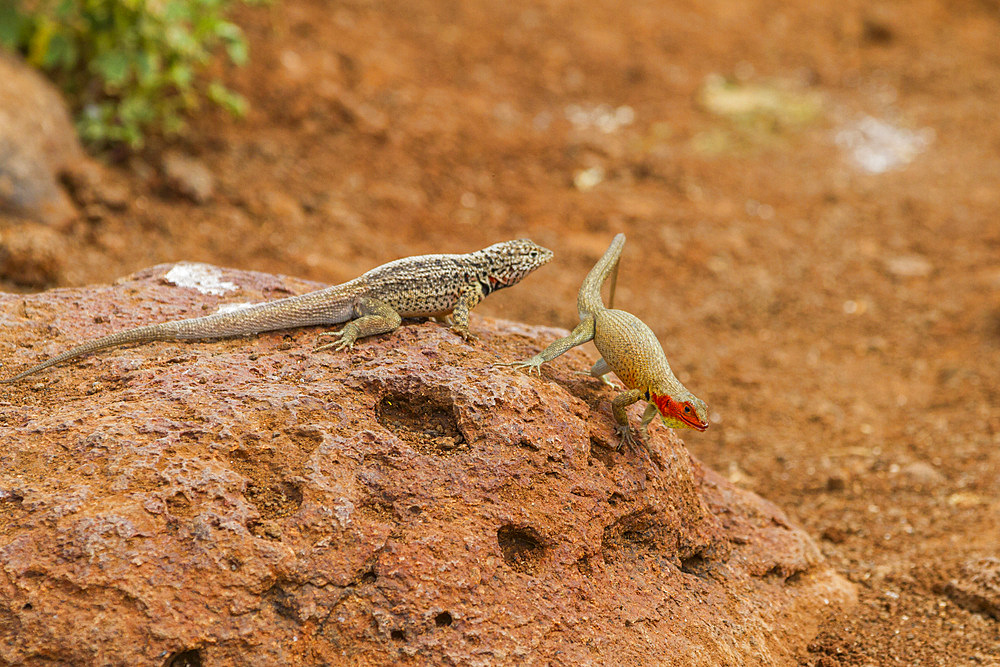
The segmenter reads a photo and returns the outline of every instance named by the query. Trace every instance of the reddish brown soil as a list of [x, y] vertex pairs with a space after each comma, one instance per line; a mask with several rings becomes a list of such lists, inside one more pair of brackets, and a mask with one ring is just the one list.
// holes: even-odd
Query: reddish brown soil
[[[481, 312], [540, 324], [574, 325], [576, 287], [617, 230], [629, 234], [616, 303], [643, 317], [660, 336], [681, 379], [710, 405], [716, 422], [705, 434], [683, 433], [687, 446], [705, 463], [779, 505], [816, 537], [836, 568], [861, 585], [861, 605], [851, 618], [831, 618], [801, 661], [821, 665], [998, 665], [1000, 630], [996, 619], [965, 609], [944, 584], [973, 559], [996, 554], [1000, 543], [1000, 250], [1000, 6], [986, 0], [788, 3], [765, 0], [648, 2], [330, 2], [303, 0], [240, 12], [252, 46], [251, 66], [225, 76], [253, 105], [243, 123], [211, 111], [181, 147], [207, 164], [219, 179], [213, 198], [199, 205], [171, 194], [159, 178], [157, 149], [114, 169], [112, 185], [130, 193], [124, 208], [92, 205], [88, 220], [73, 227], [74, 249], [64, 272], [68, 284], [104, 281], [165, 260], [195, 260], [336, 282], [403, 254], [472, 249], [522, 235], [553, 249], [558, 258], [519, 287], [491, 297]], [[697, 104], [698, 92], [713, 72], [765, 87], [779, 83], [823, 97], [819, 118], [801, 125], [765, 117], [747, 125], [713, 115]], [[864, 174], [849, 163], [832, 137], [837, 126], [865, 113], [908, 129], [933, 128], [936, 138], [907, 167], [881, 174]], [[632, 107], [635, 121], [611, 133], [572, 127], [565, 109], [570, 105]], [[601, 165], [605, 180], [585, 192], [573, 186], [576, 171]]]

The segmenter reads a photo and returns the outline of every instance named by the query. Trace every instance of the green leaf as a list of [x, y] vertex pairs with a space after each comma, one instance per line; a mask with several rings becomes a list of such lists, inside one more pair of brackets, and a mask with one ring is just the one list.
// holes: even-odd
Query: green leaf
[[248, 45], [240, 27], [226, 18], [234, 3], [261, 4], [268, 0], [0, 0], [0, 45], [23, 51], [30, 63], [54, 72], [80, 110], [76, 123], [82, 138], [90, 144], [141, 146], [148, 132], [170, 133], [183, 131], [185, 115], [198, 109], [206, 99], [238, 115], [246, 113], [247, 103], [243, 97], [216, 81], [204, 82], [206, 71], [220, 52], [237, 66], [247, 63]]
[[220, 21], [215, 24], [214, 31], [216, 36], [226, 41], [237, 41], [242, 39], [243, 34], [240, 28], [236, 25], [230, 22], [224, 21]]
[[169, 71], [169, 78], [179, 89], [183, 90], [189, 88], [192, 83], [194, 75], [191, 66], [184, 64], [179, 63], [172, 65]]
[[180, 0], [173, 0], [166, 3], [164, 7], [163, 17], [166, 23], [179, 23], [191, 21], [192, 15], [191, 10], [197, 8], [199, 2], [187, 2]]
[[139, 85], [144, 88], [149, 88], [155, 85], [160, 79], [162, 67], [162, 62], [158, 53], [145, 51], [138, 54], [136, 62], [136, 73]]
[[237, 39], [226, 44], [226, 50], [231, 62], [239, 66], [245, 65], [248, 59], [248, 45], [244, 39]]
[[104, 80], [106, 84], [105, 88], [112, 92], [124, 86], [131, 73], [130, 59], [123, 51], [105, 51], [97, 56], [92, 63], [92, 67]]
[[186, 128], [186, 124], [183, 118], [176, 114], [168, 114], [163, 120], [163, 127], [165, 134], [172, 135], [180, 134]]
[[31, 37], [28, 44], [27, 59], [29, 63], [39, 68], [45, 68], [50, 42], [56, 30], [56, 26], [53, 21], [44, 16], [39, 16], [36, 25], [34, 34]]
[[29, 27], [29, 21], [27, 17], [19, 12], [13, 5], [9, 5], [5, 2], [0, 7], [0, 45], [12, 50], [18, 50], [22, 43], [23, 36]]
[[209, 85], [208, 92], [209, 99], [226, 110], [235, 115], [241, 117], [245, 116], [247, 109], [247, 103], [244, 97], [226, 87], [218, 81], [214, 81]]
[[76, 48], [65, 33], [58, 33], [53, 35], [49, 43], [49, 48], [46, 57], [45, 67], [48, 69], [63, 69], [70, 70], [76, 65], [77, 57], [77, 53]]

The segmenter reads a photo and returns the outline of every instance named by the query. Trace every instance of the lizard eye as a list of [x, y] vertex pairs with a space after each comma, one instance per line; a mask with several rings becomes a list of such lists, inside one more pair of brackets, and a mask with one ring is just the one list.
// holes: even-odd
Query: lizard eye
[[685, 405], [684, 410], [685, 413], [689, 413], [691, 412], [691, 408], [689, 405]]

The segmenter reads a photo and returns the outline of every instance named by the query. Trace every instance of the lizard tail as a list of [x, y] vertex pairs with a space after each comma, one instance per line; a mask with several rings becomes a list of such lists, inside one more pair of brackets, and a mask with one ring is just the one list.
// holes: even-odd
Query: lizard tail
[[172, 321], [129, 329], [91, 340], [51, 358], [12, 377], [0, 380], [0, 384], [10, 384], [59, 363], [104, 349], [132, 343], [185, 339], [207, 339], [232, 337], [273, 330], [323, 324], [337, 324], [353, 318], [353, 303], [351, 298], [344, 296], [343, 290], [333, 291], [343, 286], [334, 286], [327, 289], [201, 317]]
[[615, 236], [607, 250], [590, 271], [584, 280], [578, 294], [578, 309], [581, 318], [606, 308], [601, 298], [601, 289], [604, 283], [611, 276], [611, 286], [610, 303], [613, 304], [619, 261], [625, 242], [625, 235], [620, 233]]
[[151, 325], [119, 332], [89, 341], [55, 356], [12, 377], [0, 380], [0, 384], [8, 384], [16, 382], [35, 373], [67, 360], [103, 349], [138, 341], [168, 340], [174, 337], [169, 335], [164, 335], [160, 325]]

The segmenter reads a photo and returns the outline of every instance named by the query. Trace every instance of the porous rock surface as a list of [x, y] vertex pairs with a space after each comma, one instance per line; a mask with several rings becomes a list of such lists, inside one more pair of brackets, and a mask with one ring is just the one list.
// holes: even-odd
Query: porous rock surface
[[[472, 328], [482, 339], [470, 346], [440, 324], [409, 322], [392, 334], [361, 341], [350, 353], [313, 352], [317, 328], [220, 341], [154, 343], [105, 351], [0, 389], [0, 663], [59, 665], [388, 665], [392, 664], [711, 665], [792, 664], [824, 613], [852, 601], [852, 586], [827, 567], [810, 539], [773, 505], [698, 464], [673, 432], [654, 425], [649, 449], [615, 451], [610, 388], [570, 371], [590, 368], [595, 351], [577, 348], [549, 365], [540, 379], [493, 363], [527, 357], [561, 332], [473, 316]], [[287, 278], [231, 271], [222, 276], [240, 288], [225, 296], [206, 295], [162, 280], [169, 267], [153, 267], [111, 286], [55, 291], [33, 296], [0, 295], [0, 358], [5, 375], [86, 338], [153, 321], [211, 313], [222, 302], [273, 299], [317, 287]]]

